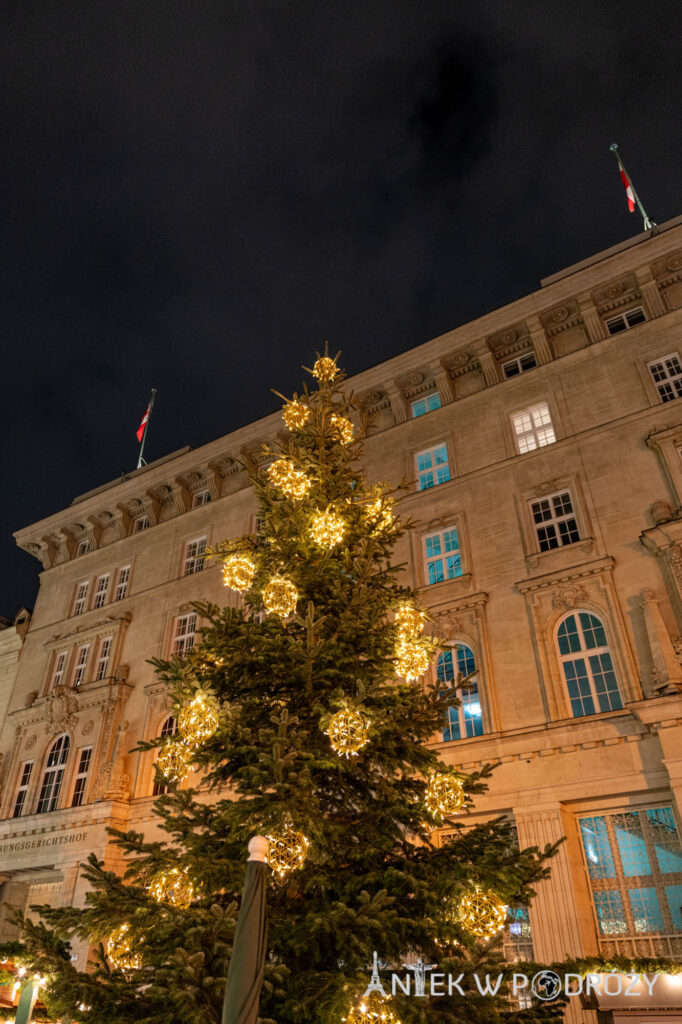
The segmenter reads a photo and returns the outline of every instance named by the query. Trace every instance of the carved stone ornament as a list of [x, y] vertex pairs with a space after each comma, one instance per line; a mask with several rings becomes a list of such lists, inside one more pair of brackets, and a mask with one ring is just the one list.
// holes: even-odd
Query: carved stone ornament
[[556, 590], [553, 596], [552, 602], [552, 606], [558, 609], [562, 608], [568, 610], [572, 609], [579, 603], [587, 599], [587, 593], [583, 584], [564, 586]]
[[25, 743], [24, 748], [29, 751], [35, 744], [37, 740], [36, 734], [32, 734], [32, 735], [28, 737]]
[[94, 727], [94, 720], [90, 719], [82, 725], [81, 730], [81, 735], [85, 736], [89, 735], [92, 731]]
[[612, 299], [619, 297], [623, 292], [624, 288], [622, 283], [614, 283], [606, 288], [605, 291], [606, 296]]
[[73, 726], [75, 713], [78, 709], [78, 702], [73, 692], [63, 685], [57, 685], [47, 697], [47, 727], [48, 731], [56, 729], [61, 732], [65, 731]]
[[464, 632], [464, 625], [460, 617], [451, 611], [446, 611], [439, 614], [436, 619], [436, 626], [438, 634], [447, 638], [451, 638], [456, 635]]
[[129, 799], [129, 776], [122, 769], [119, 761], [115, 762], [108, 761], [101, 766], [96, 779], [94, 789], [94, 799]]
[[456, 366], [461, 366], [467, 363], [470, 357], [469, 353], [465, 351], [462, 351], [455, 354], [452, 358], [452, 363]]
[[415, 386], [421, 384], [424, 380], [424, 375], [419, 372], [414, 372], [409, 375], [408, 380], [409, 384]]
[[672, 572], [674, 576], [679, 583], [682, 583], [682, 549], [679, 544], [675, 544], [667, 551], [667, 558]]
[[508, 330], [502, 335], [501, 340], [504, 345], [511, 345], [517, 340], [519, 336], [517, 331], [513, 330]]
[[653, 503], [649, 511], [652, 522], [656, 526], [669, 522], [675, 518], [671, 505], [667, 502], [659, 500]]
[[558, 323], [563, 321], [567, 319], [569, 312], [567, 307], [563, 306], [554, 310], [551, 314], [551, 320]]
[[677, 253], [670, 257], [666, 265], [668, 270], [675, 271], [682, 268], [682, 253]]
[[368, 393], [365, 397], [365, 402], [370, 405], [373, 405], [383, 400], [383, 394], [379, 391], [375, 390]]

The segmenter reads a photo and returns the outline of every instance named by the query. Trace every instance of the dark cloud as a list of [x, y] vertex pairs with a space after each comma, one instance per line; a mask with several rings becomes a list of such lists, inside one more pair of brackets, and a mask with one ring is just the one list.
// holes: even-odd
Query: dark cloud
[[669, 3], [599, 0], [454, 3], [392, 0], [336, 5], [287, 0], [245, 4], [215, 0], [61, 0], [11, 1], [4, 6], [0, 51], [0, 285], [4, 394], [0, 409], [5, 486], [0, 521], [3, 590], [0, 613], [33, 600], [37, 564], [14, 549], [11, 531], [68, 504], [73, 496], [116, 476], [136, 463], [135, 429], [152, 384], [160, 388], [149, 445], [153, 457], [188, 443], [199, 444], [275, 408], [269, 387], [297, 388], [302, 364], [328, 338], [353, 373], [536, 288], [541, 277], [631, 235], [640, 225], [627, 214], [608, 143], [618, 140], [642, 196], [659, 222], [679, 213], [680, 141], [677, 110], [681, 74]]

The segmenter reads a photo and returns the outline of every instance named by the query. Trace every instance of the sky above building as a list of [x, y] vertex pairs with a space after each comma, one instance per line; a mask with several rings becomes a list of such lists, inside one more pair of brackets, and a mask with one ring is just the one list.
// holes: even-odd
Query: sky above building
[[3, 7], [0, 37], [1, 135], [2, 448], [3, 498], [0, 508], [0, 613], [9, 616], [36, 597], [38, 563], [15, 548], [12, 532], [69, 504], [73, 497], [136, 467], [136, 430], [153, 385], [159, 389], [146, 452], [151, 460], [187, 444], [198, 446], [278, 407], [270, 388], [293, 391], [326, 338], [352, 374], [536, 289], [541, 278], [641, 231], [641, 218], [629, 214], [609, 144], [616, 141], [651, 217], [660, 223], [682, 213], [679, 185], [682, 150], [678, 110], [682, 81], [675, 14], [668, 0], [601, 0], [456, 3], [391, 0], [336, 5], [296, 0], [239, 3], [223, 0], [63, 0], [59, 3], [12, 0]]

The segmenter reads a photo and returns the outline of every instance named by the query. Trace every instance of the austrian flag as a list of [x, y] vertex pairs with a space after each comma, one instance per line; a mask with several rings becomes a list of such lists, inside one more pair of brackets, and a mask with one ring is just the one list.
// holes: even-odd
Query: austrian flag
[[624, 167], [619, 161], [620, 174], [626, 193], [629, 212], [635, 212], [635, 198], [633, 189]]
[[139, 426], [136, 433], [137, 439], [141, 443], [143, 438], [149, 417], [151, 409], [151, 402], [146, 410]]

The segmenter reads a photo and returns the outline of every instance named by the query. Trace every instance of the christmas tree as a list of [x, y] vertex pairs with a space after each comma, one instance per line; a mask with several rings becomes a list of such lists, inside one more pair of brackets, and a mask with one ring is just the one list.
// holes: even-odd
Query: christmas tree
[[[157, 765], [168, 788], [155, 805], [167, 842], [149, 842], [137, 832], [114, 833], [129, 865], [122, 879], [92, 858], [87, 869], [92, 888], [84, 908], [41, 908], [43, 925], [24, 921], [24, 937], [31, 966], [47, 976], [44, 999], [62, 1021], [219, 1024], [248, 840], [258, 832], [269, 839], [268, 959], [261, 1001], [261, 1019], [279, 1024], [498, 1020], [517, 1009], [507, 998], [452, 994], [446, 998], [364, 997], [374, 953], [397, 970], [420, 959], [456, 976], [500, 970], [500, 932], [509, 905], [527, 904], [553, 850], [516, 850], [511, 825], [502, 819], [471, 825], [466, 810], [484, 788], [488, 770], [466, 775], [445, 764], [430, 746], [455, 698], [454, 690], [424, 679], [440, 645], [392, 553], [409, 524], [399, 522], [395, 494], [388, 484], [367, 484], [360, 469], [365, 422], [345, 392], [336, 361], [325, 354], [314, 365], [315, 388], [284, 402], [282, 441], [264, 450], [251, 475], [261, 505], [259, 534], [221, 543], [210, 555], [220, 560], [230, 596], [228, 606], [198, 605], [204, 626], [199, 643], [183, 657], [155, 664], [177, 704], [178, 735], [164, 740]], [[90, 972], [77, 972], [63, 944], [76, 935], [92, 943]], [[181, 788], [191, 765], [201, 773], [201, 787]]]

